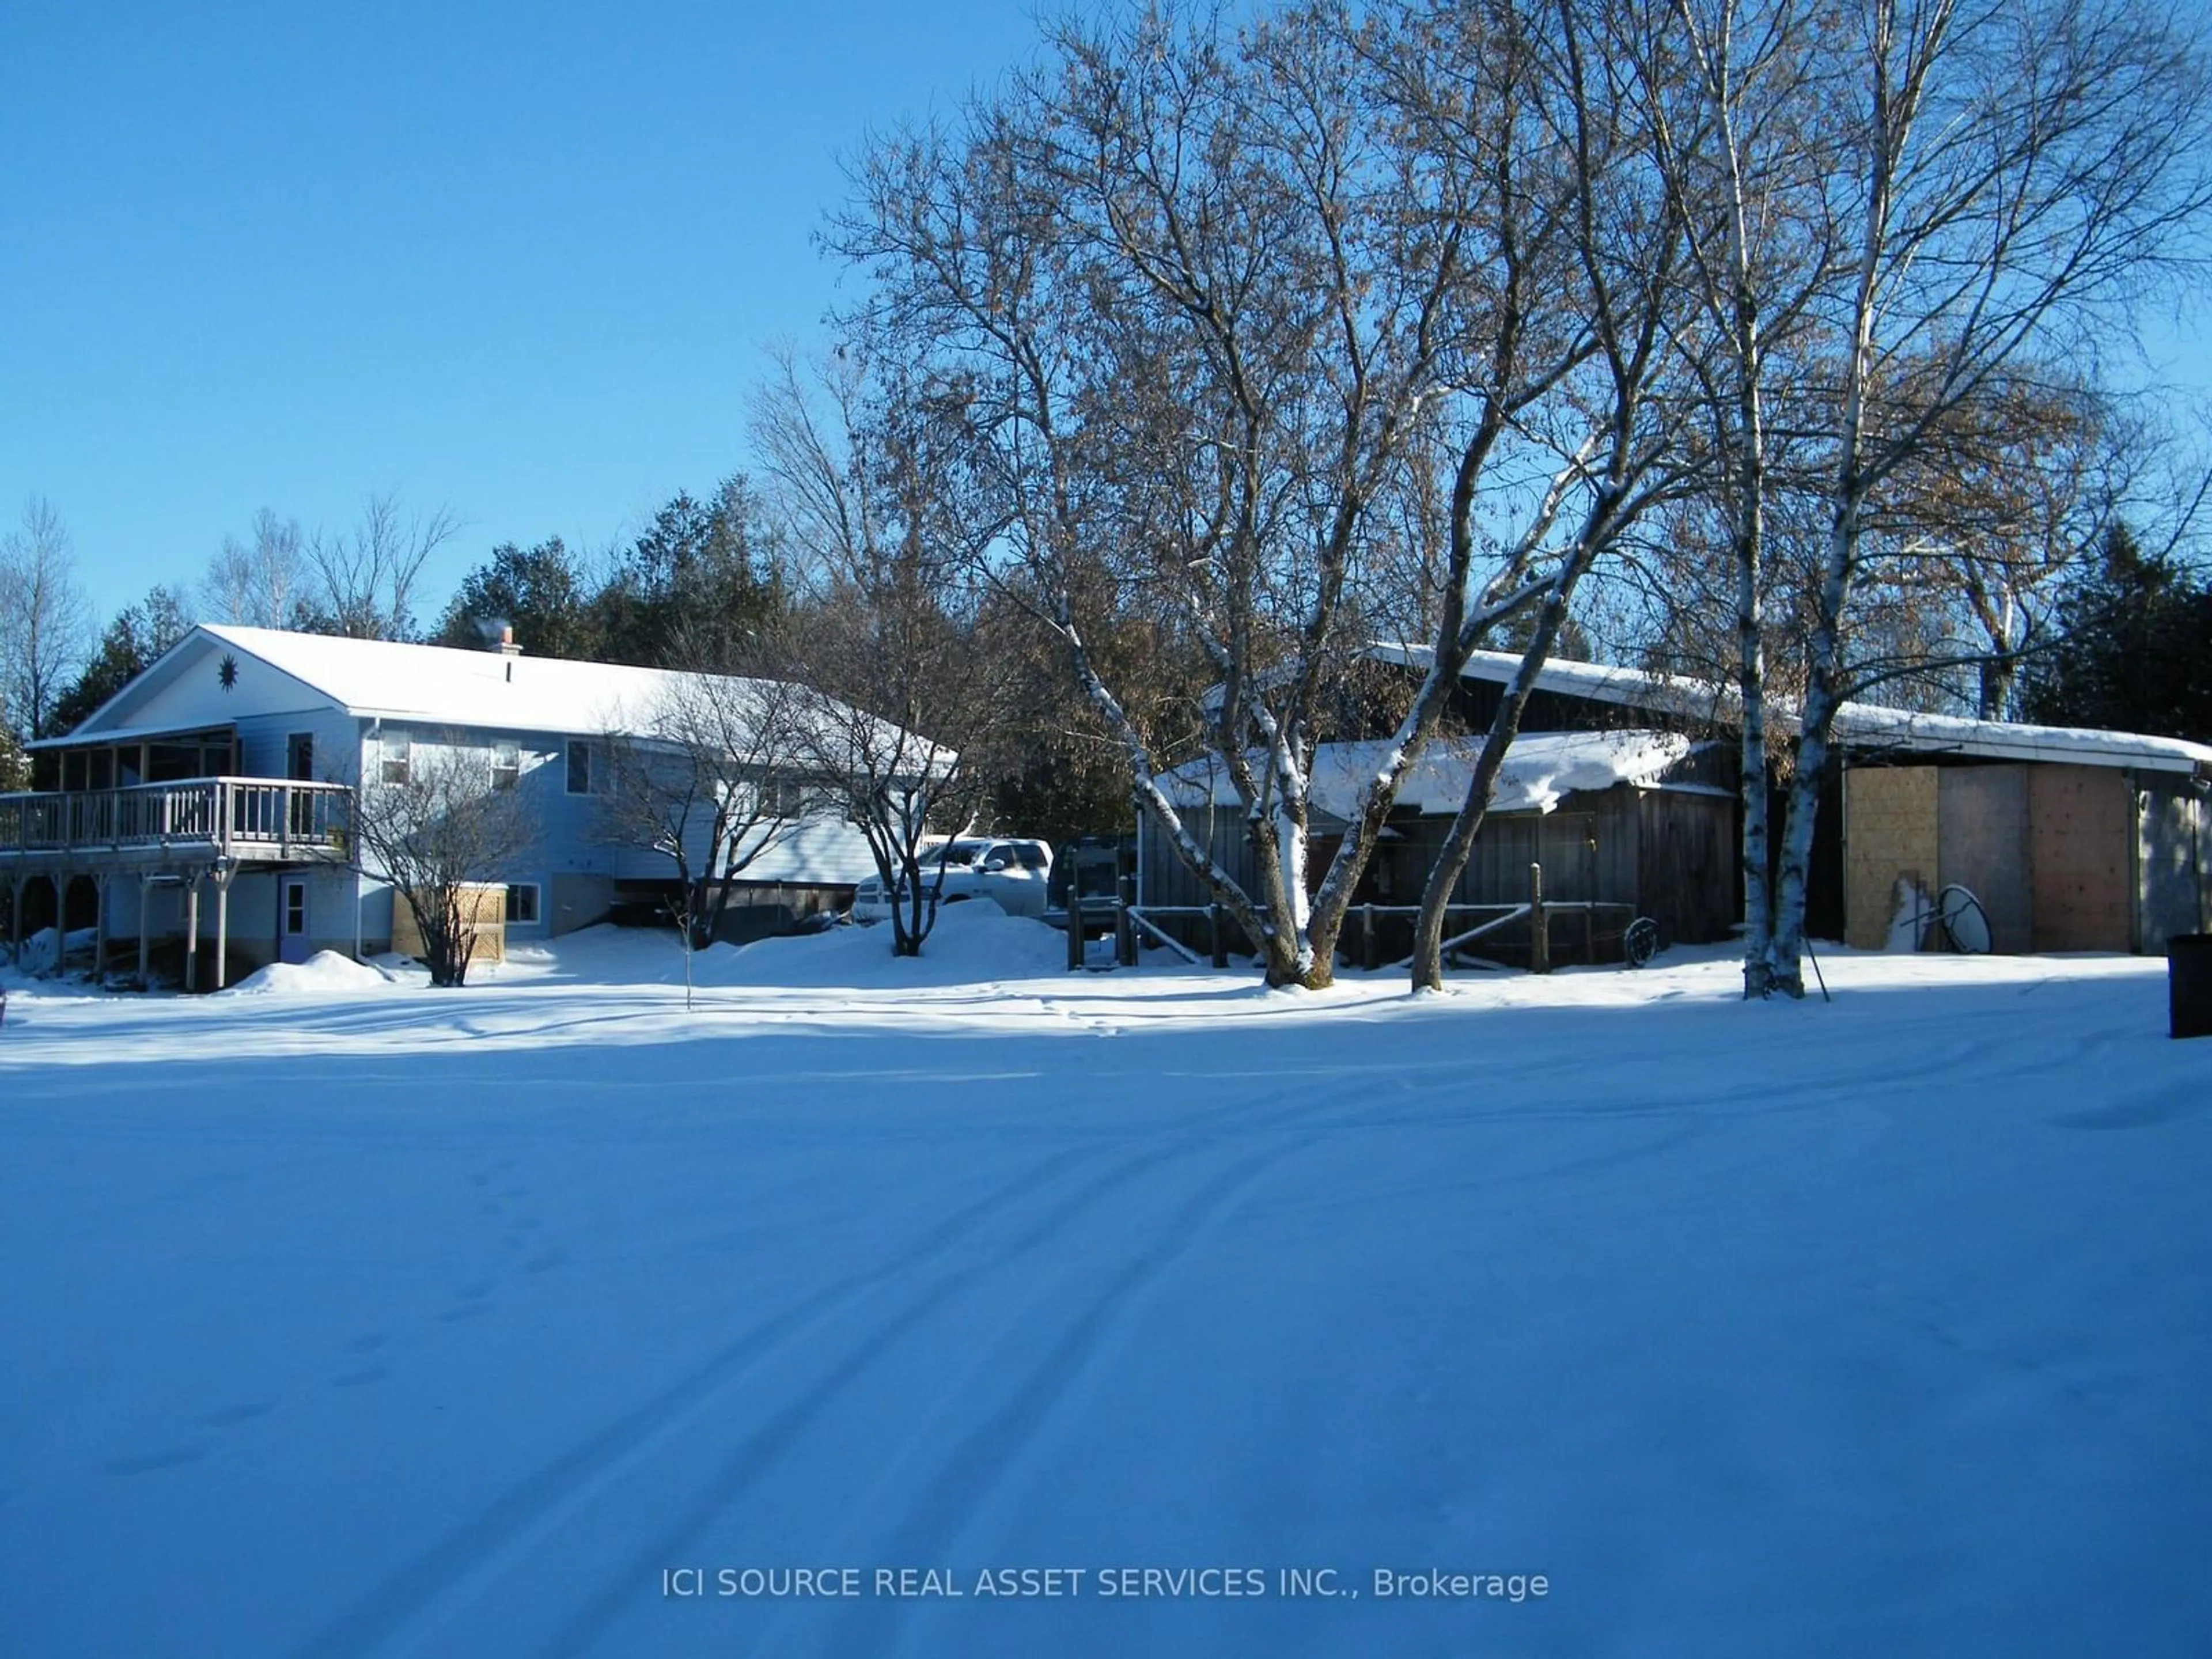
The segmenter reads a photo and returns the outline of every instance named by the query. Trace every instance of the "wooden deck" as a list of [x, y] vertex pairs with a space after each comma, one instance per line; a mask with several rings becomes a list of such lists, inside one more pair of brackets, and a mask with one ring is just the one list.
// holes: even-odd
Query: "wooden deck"
[[94, 791], [27, 793], [0, 795], [0, 868], [167, 863], [192, 859], [257, 863], [345, 863], [353, 790], [344, 784], [240, 777], [216, 777]]

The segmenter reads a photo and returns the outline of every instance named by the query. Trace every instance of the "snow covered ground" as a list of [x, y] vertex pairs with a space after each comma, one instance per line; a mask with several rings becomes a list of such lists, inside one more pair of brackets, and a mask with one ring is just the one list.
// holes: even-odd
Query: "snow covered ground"
[[[1443, 1655], [2203, 1655], [2212, 1607], [2212, 1044], [2166, 1039], [2162, 963], [2124, 959], [1824, 958], [1834, 1005], [1741, 1006], [1725, 960], [1471, 981], [1418, 1003], [1389, 975], [1308, 997], [1185, 968], [1068, 976], [1038, 926], [956, 913], [927, 959], [895, 965], [879, 933], [846, 932], [702, 957], [699, 1011], [685, 1014], [675, 951], [650, 937], [589, 933], [446, 994], [410, 972], [316, 963], [204, 1000], [109, 997], [14, 979], [0, 1059], [0, 1651], [21, 1656]], [[1376, 1572], [1468, 1574], [1441, 1595], [1378, 1595]]]

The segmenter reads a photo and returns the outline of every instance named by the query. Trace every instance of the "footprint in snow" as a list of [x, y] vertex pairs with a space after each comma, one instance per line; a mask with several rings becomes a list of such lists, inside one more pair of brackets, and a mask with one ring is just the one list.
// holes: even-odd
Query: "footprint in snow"
[[524, 1271], [535, 1274], [550, 1271], [564, 1264], [568, 1259], [565, 1250], [556, 1248], [544, 1250], [524, 1263]]
[[370, 1385], [383, 1380], [389, 1373], [384, 1365], [379, 1364], [366, 1366], [333, 1378], [331, 1386], [349, 1389]]
[[453, 1323], [483, 1315], [490, 1310], [490, 1304], [486, 1302], [473, 1302], [446, 1310], [438, 1316], [439, 1322]]
[[344, 1344], [349, 1352], [357, 1353], [369, 1353], [382, 1347], [391, 1340], [386, 1333], [368, 1333], [356, 1336]]

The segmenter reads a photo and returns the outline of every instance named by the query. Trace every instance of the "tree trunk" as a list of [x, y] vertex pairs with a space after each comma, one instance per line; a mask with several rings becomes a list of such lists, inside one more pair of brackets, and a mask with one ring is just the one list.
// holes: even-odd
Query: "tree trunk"
[[1571, 555], [1538, 617], [1534, 637], [1503, 697], [1480, 755], [1465, 799], [1427, 878], [1416, 924], [1411, 987], [1416, 993], [1443, 988], [1441, 950], [1446, 910], [1486, 814], [1500, 769], [1516, 736], [1536, 679], [1564, 623], [1575, 586], [1612, 520], [1613, 500], [1610, 490], [1594, 509], [1583, 538]]
[[1744, 887], [1743, 994], [1746, 999], [1764, 998], [1771, 988], [1773, 916], [1763, 629], [1765, 459], [1758, 322], [1747, 283], [1739, 283], [1737, 332], [1740, 458], [1736, 536], [1738, 686], [1741, 726], [1742, 878]]
[[1830, 757], [1833, 720], [1842, 701], [1841, 623], [1848, 600], [1858, 537], [1862, 488], [1853, 479], [1842, 490], [1832, 529], [1818, 622], [1808, 651], [1808, 684], [1801, 719], [1801, 735], [1781, 854], [1773, 940], [1770, 953], [1771, 988], [1797, 999], [1805, 995], [1802, 962], [1812, 850], [1823, 775]]

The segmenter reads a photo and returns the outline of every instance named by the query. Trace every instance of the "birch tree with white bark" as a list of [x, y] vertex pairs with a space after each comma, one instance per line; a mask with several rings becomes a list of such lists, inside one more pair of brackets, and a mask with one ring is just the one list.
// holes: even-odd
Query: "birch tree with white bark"
[[[1273, 13], [1241, 29], [1162, 14], [1051, 32], [1046, 66], [944, 128], [878, 142], [857, 169], [858, 200], [832, 238], [873, 280], [855, 330], [957, 408], [1022, 595], [1062, 641], [1078, 682], [1121, 745], [1137, 799], [1253, 944], [1273, 984], [1326, 985], [1352, 896], [1402, 780], [1436, 729], [1465, 657], [1492, 625], [1556, 590], [1561, 562], [1547, 532], [1584, 479], [1583, 445], [1611, 416], [1579, 404], [1573, 372], [1598, 351], [1574, 246], [1577, 161], [1520, 91], [1553, 10], [1492, 3], [1444, 15], [1413, 7], [1365, 19], [1327, 4]], [[1173, 615], [1218, 682], [1202, 709], [1205, 758], [1232, 787], [1255, 869], [1249, 886], [1233, 877], [1182, 811], [1170, 755], [1158, 754], [1090, 647], [1113, 605]], [[1429, 672], [1388, 711], [1395, 738], [1324, 871], [1311, 868], [1313, 753], [1340, 717], [1340, 689], [1370, 642], [1419, 617]], [[1403, 526], [1446, 526], [1441, 557], [1415, 562], [1395, 540]], [[1408, 499], [1445, 478], [1451, 503]], [[1423, 593], [1402, 591], [1408, 569], [1425, 571]]]
[[2212, 198], [2204, 52], [2169, 11], [2134, 0], [1864, 0], [1843, 9], [1831, 50], [1850, 78], [1849, 98], [1834, 102], [1850, 166], [1843, 245], [1850, 261], [1826, 304], [1835, 373], [1821, 499], [1826, 520], [1789, 812], [1781, 847], [1767, 984], [1800, 997], [1813, 836], [1838, 708], [1853, 689], [1849, 627], [1874, 523], [1900, 474], [1938, 442], [1947, 421], [2039, 362], [2093, 362], [2145, 293], [2202, 261]]

